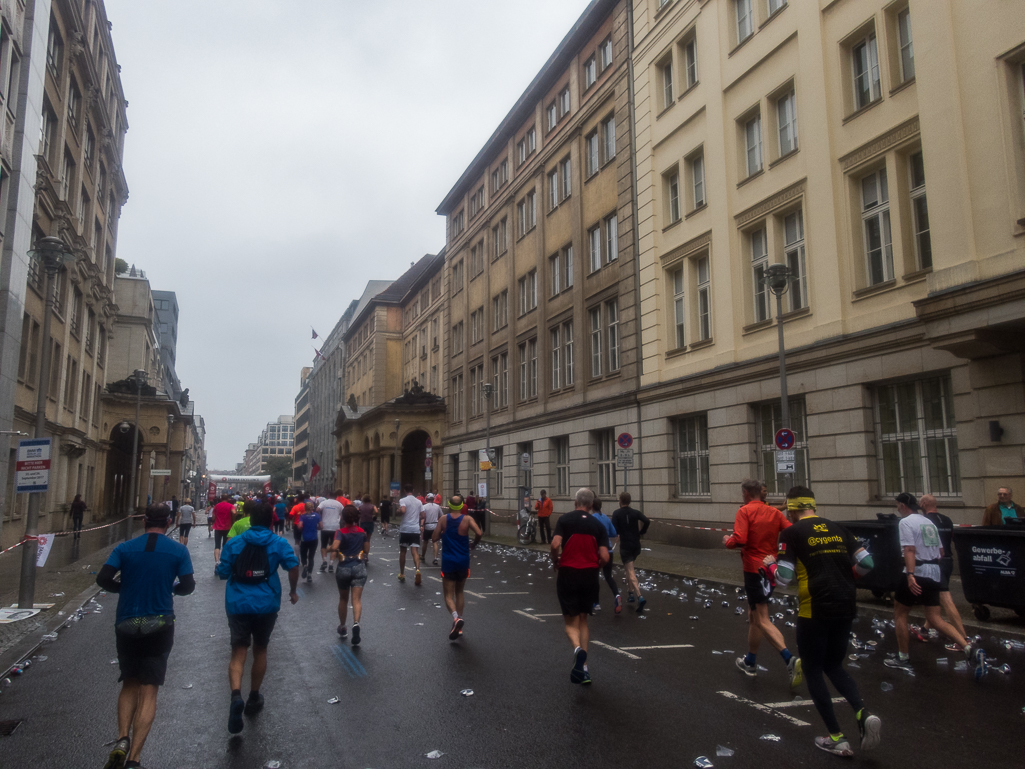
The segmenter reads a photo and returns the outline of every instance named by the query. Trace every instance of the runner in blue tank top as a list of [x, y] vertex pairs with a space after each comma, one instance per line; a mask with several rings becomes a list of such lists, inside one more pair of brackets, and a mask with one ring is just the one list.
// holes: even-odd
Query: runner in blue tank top
[[[462, 514], [463, 506], [463, 497], [457, 494], [451, 497], [448, 512], [439, 522], [433, 534], [433, 542], [443, 540], [442, 557], [442, 573], [445, 602], [453, 618], [453, 625], [449, 635], [449, 640], [456, 640], [461, 637], [464, 621], [462, 615], [464, 607], [464, 586], [470, 572], [470, 564], [469, 551], [477, 546], [482, 537], [482, 533], [477, 523], [470, 516]], [[469, 533], [472, 529], [475, 537], [473, 543], [469, 544]]]

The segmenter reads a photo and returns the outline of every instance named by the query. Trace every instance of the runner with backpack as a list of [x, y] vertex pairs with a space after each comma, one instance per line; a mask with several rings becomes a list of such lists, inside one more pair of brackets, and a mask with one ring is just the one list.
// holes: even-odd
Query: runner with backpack
[[[228, 581], [225, 598], [232, 653], [229, 668], [231, 695], [228, 729], [231, 734], [239, 734], [243, 728], [243, 713], [252, 717], [263, 708], [264, 698], [259, 690], [267, 668], [267, 648], [281, 605], [281, 583], [277, 572], [279, 567], [288, 571], [291, 604], [298, 602], [299, 562], [290, 544], [270, 530], [273, 512], [270, 505], [259, 503], [250, 515], [251, 528], [226, 543], [217, 566], [217, 576]], [[241, 684], [250, 642], [253, 647], [250, 693], [247, 701], [242, 699]]]

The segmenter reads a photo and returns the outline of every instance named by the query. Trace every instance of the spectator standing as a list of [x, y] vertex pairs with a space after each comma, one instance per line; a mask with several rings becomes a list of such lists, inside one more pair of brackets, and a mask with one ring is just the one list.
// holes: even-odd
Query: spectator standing
[[80, 539], [80, 532], [82, 528], [84, 517], [84, 512], [88, 509], [80, 494], [76, 494], [70, 507], [70, 511], [72, 519], [74, 535], [75, 540]]
[[985, 510], [983, 518], [983, 525], [990, 526], [1004, 525], [1013, 520], [1025, 519], [1025, 508], [1012, 501], [1012, 490], [1007, 486], [998, 488], [997, 502], [988, 506]]
[[550, 519], [553, 512], [553, 504], [551, 499], [547, 495], [546, 490], [542, 489], [538, 500], [535, 506], [538, 522], [538, 529], [542, 544], [546, 544], [550, 542], [552, 538], [552, 533], [550, 523]]

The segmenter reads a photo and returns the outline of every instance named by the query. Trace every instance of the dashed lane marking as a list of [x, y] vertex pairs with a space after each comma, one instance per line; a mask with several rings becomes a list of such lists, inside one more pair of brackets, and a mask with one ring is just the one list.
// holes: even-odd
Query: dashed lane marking
[[340, 644], [336, 644], [332, 646], [332, 651], [339, 665], [348, 673], [351, 678], [362, 677], [367, 677], [367, 672], [365, 668], [353, 654], [350, 649]]
[[512, 610], [516, 613], [520, 615], [543, 623], [546, 621], [539, 616], [520, 610]]
[[592, 639], [590, 643], [597, 646], [616, 652], [634, 660], [639, 660], [642, 658], [626, 650], [598, 641]]
[[[802, 699], [798, 700], [770, 703], [765, 703], [765, 706], [771, 708], [776, 709], [809, 706], [815, 705], [812, 699]], [[841, 697], [834, 697], [831, 701], [835, 704], [846, 702], [845, 698]]]
[[642, 646], [620, 647], [622, 649], [627, 651], [644, 650], [673, 649], [695, 648], [690, 644], [679, 644], [675, 645], [660, 645]]
[[519, 595], [528, 595], [528, 591], [516, 592], [499, 592], [479, 593], [468, 590], [464, 590], [464, 593], [479, 598], [485, 598], [489, 596]]
[[794, 725], [799, 726], [810, 726], [810, 723], [781, 712], [769, 706], [754, 702], [727, 691], [720, 691], [719, 694], [727, 698], [749, 706], [764, 713], [774, 715], [789, 722]]

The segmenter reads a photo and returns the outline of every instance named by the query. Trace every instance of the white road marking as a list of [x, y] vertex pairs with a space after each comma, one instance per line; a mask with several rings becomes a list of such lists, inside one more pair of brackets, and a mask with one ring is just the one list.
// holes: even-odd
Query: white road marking
[[621, 649], [630, 651], [639, 650], [675, 649], [686, 648], [695, 648], [690, 644], [680, 644], [678, 645], [664, 645], [642, 646], [620, 647]]
[[598, 641], [592, 639], [590, 643], [597, 646], [616, 652], [634, 660], [640, 660], [640, 657], [620, 648]]
[[[813, 700], [809, 699], [798, 700], [770, 703], [765, 703], [766, 707], [777, 709], [807, 706], [813, 706], [814, 704]], [[846, 700], [842, 697], [834, 697], [831, 701], [835, 704], [846, 702]]]
[[520, 610], [514, 610], [514, 612], [520, 615], [543, 623], [546, 621], [539, 616]]
[[812, 724], [788, 715], [765, 705], [760, 704], [739, 696], [727, 691], [720, 691], [719, 693], [727, 698], [752, 707], [764, 713], [774, 715], [783, 719], [797, 726], [809, 726]]
[[485, 595], [477, 593], [472, 591], [466, 590], [464, 590], [464, 593], [478, 598], [485, 598]]
[[559, 617], [564, 616], [560, 613], [554, 613], [552, 614], [534, 614], [534, 616], [541, 617]]
[[508, 595], [527, 595], [530, 593], [526, 591], [520, 592], [493, 592], [483, 593], [483, 595], [501, 596]]

